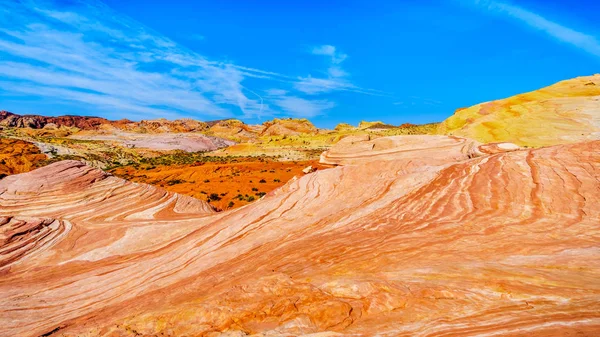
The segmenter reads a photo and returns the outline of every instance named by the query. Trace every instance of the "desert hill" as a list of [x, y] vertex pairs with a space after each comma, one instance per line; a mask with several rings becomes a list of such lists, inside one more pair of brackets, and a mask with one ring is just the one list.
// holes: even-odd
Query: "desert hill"
[[522, 146], [531, 146], [535, 147], [576, 142], [595, 139], [600, 139], [600, 73], [592, 76], [580, 77], [560, 82], [545, 88], [503, 99], [476, 105], [472, 107], [458, 110], [440, 125], [440, 133], [472, 138], [484, 143], [503, 141], [512, 142]]

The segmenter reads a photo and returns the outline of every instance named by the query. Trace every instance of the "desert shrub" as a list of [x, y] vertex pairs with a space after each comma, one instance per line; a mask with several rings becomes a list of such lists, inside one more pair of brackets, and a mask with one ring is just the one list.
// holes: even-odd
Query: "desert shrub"
[[231, 208], [235, 205], [233, 201], [230, 201], [228, 204], [228, 208]]
[[264, 192], [259, 192], [255, 194], [257, 195], [256, 196], [260, 197], [259, 198], [264, 196], [265, 195], [267, 194]]
[[173, 179], [175, 180], [170, 180], [166, 183], [170, 186], [178, 184], [184, 183], [185, 181], [178, 179]]
[[274, 182], [281, 182], [280, 179], [274, 179]]
[[253, 196], [249, 196], [247, 199], [248, 202], [251, 202], [255, 200], [255, 197]]
[[261, 183], [266, 183], [266, 180], [264, 179], [262, 179], [258, 182]]
[[258, 191], [258, 189], [254, 187], [253, 186], [252, 191]]
[[210, 200], [217, 201], [221, 200], [221, 196], [220, 198], [219, 194], [215, 193], [211, 193], [209, 197]]

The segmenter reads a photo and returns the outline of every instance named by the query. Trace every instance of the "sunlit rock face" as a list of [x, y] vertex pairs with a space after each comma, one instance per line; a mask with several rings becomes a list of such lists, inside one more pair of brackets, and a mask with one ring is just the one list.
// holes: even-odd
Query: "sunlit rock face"
[[[377, 139], [370, 150], [359, 140], [352, 160], [352, 145], [345, 144], [342, 166], [310, 173], [281, 187], [254, 204], [213, 215], [203, 202], [183, 198], [148, 186], [129, 183], [74, 162], [63, 162], [0, 181], [1, 261], [10, 261], [0, 266], [0, 336], [240, 336], [244, 335], [291, 336], [310, 334], [356, 336], [596, 336], [600, 330], [600, 152], [600, 141], [555, 146], [535, 150], [500, 144], [483, 146], [462, 138], [428, 139], [427, 146], [411, 138]], [[374, 150], [367, 161], [356, 159]], [[12, 254], [23, 237], [18, 256]], [[421, 149], [409, 155], [409, 147]]]
[[393, 160], [416, 166], [428, 167], [455, 163], [476, 157], [493, 154], [514, 151], [522, 149], [513, 143], [499, 143], [481, 144], [473, 140], [458, 137], [435, 135], [418, 135], [385, 137], [372, 139], [368, 134], [358, 136], [350, 136], [343, 139], [330, 149], [322, 153], [320, 157], [320, 162], [325, 164], [340, 165], [347, 165], [368, 164], [374, 161], [386, 161]]
[[491, 142], [511, 142], [521, 146], [535, 147], [577, 142], [600, 139], [600, 73], [592, 76], [580, 77], [560, 82], [545, 88], [499, 100], [479, 104], [469, 108], [457, 110], [455, 114], [440, 124], [439, 133], [467, 137], [486, 143]]
[[431, 135], [394, 136], [371, 139], [370, 135], [361, 135], [345, 137], [329, 150], [322, 153], [320, 162], [326, 164], [348, 165], [367, 164], [382, 160], [387, 161], [392, 160], [401, 161], [407, 164], [416, 161], [427, 166], [459, 162], [470, 158], [478, 154], [477, 147], [482, 144], [469, 139], [454, 137]]

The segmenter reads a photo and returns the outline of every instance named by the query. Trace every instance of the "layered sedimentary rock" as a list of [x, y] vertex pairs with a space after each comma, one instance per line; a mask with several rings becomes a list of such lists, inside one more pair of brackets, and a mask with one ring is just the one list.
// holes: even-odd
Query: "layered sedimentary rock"
[[[37, 217], [52, 215], [56, 217], [69, 218], [80, 216], [79, 220], [94, 222], [99, 219], [116, 222], [121, 221], [146, 219], [151, 220], [168, 219], [186, 214], [203, 215], [214, 213], [211, 207], [204, 201], [168, 192], [163, 189], [144, 184], [136, 184], [113, 176], [101, 170], [86, 165], [78, 161], [67, 160], [55, 163], [22, 175], [12, 175], [2, 179], [0, 187], [0, 213], [7, 214], [16, 209], [18, 214]], [[105, 230], [114, 230], [108, 222]]]
[[511, 142], [523, 146], [531, 146], [535, 147], [600, 139], [600, 73], [592, 76], [581, 77], [560, 82], [545, 88], [504, 99], [479, 104], [469, 108], [457, 110], [455, 114], [443, 122], [440, 126], [440, 133], [472, 138], [484, 143], [493, 142]]
[[[184, 207], [176, 195], [157, 197], [158, 189], [124, 182], [73, 162], [64, 162], [0, 180], [0, 208], [3, 257], [17, 245], [18, 235], [5, 235], [34, 228], [23, 240], [29, 242], [48, 234], [40, 247], [23, 242], [21, 251], [0, 269], [0, 336], [144, 336], [295, 335], [323, 332], [327, 335], [432, 336], [552, 336], [561, 335], [596, 336], [600, 328], [600, 227], [600, 141], [524, 150], [505, 145], [475, 146], [475, 142], [457, 138], [431, 138], [426, 146], [394, 138], [373, 143], [392, 158], [382, 154], [306, 175], [283, 186], [257, 202], [235, 210], [212, 215], [189, 199]], [[421, 149], [410, 154], [393, 148], [408, 143]], [[356, 143], [356, 154], [364, 154], [364, 141]]]
[[513, 151], [520, 149], [517, 145], [510, 143], [501, 143], [481, 144], [476, 141], [464, 138], [434, 135], [418, 135], [385, 137], [372, 139], [369, 135], [348, 136], [341, 140], [334, 146], [321, 154], [320, 162], [324, 164], [342, 165], [357, 164], [368, 164], [374, 161], [387, 160], [400, 160], [404, 162], [413, 164], [418, 163], [425, 166], [440, 165], [457, 162], [484, 155]]

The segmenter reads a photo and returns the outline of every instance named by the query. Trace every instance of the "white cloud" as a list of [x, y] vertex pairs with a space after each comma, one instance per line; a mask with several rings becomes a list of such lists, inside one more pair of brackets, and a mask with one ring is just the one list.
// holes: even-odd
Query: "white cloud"
[[319, 46], [313, 47], [312, 52], [313, 54], [318, 55], [323, 55], [333, 57], [334, 53], [335, 55], [336, 47], [329, 45], [321, 45], [323, 46]]
[[312, 54], [325, 56], [329, 57], [330, 64], [327, 70], [328, 79], [316, 79], [309, 75], [308, 78], [301, 79], [301, 81], [295, 85], [297, 89], [309, 94], [314, 94], [328, 92], [334, 90], [343, 90], [351, 87], [344, 81], [339, 79], [349, 76], [349, 73], [342, 69], [340, 65], [347, 58], [347, 54], [339, 52], [335, 46], [329, 45], [323, 45], [319, 46], [313, 47]]
[[314, 78], [310, 76], [304, 78], [300, 78], [299, 81], [294, 84], [294, 87], [298, 90], [307, 94], [315, 94], [328, 92], [342, 90], [347, 90], [352, 88], [351, 84], [343, 80], [333, 79], [328, 79]]
[[343, 78], [316, 78], [309, 75], [308, 77], [300, 77], [297, 82], [294, 83], [294, 88], [306, 94], [312, 95], [332, 92], [337, 91], [343, 91], [357, 93], [374, 96], [380, 96], [382, 97], [391, 96], [387, 93], [376, 90], [357, 87], [347, 80]]
[[298, 77], [293, 85], [295, 89], [303, 93], [310, 95], [324, 94], [336, 91], [345, 91], [369, 95], [380, 96], [388, 96], [383, 92], [371, 89], [366, 89], [358, 87], [350, 82], [348, 78], [350, 74], [339, 65], [347, 59], [348, 55], [340, 52], [335, 46], [329, 45], [322, 45], [311, 48], [311, 53], [315, 55], [327, 56], [329, 65], [326, 72], [327, 78], [314, 77], [310, 74], [304, 77]]
[[331, 58], [331, 62], [334, 64], [339, 64], [343, 62], [347, 57], [347, 55], [343, 53], [338, 52], [336, 47], [331, 45], [323, 45], [321, 46], [317, 46], [312, 49], [312, 53], [316, 55], [321, 55], [328, 56]]
[[476, 0], [476, 4], [494, 12], [502, 13], [519, 20], [536, 29], [544, 32], [550, 36], [564, 43], [568, 43], [593, 55], [600, 57], [600, 41], [595, 37], [575, 30], [550, 20], [538, 14], [518, 6], [496, 1], [480, 0]]
[[328, 74], [333, 78], [345, 77], [349, 75], [347, 72], [340, 67], [336, 66], [331, 66], [328, 70]]

